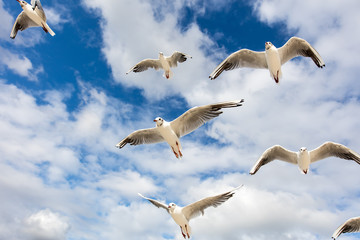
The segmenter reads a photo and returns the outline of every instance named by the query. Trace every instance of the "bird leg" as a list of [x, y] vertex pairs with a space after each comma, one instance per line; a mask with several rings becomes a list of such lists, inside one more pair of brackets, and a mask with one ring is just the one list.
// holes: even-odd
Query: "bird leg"
[[45, 32], [48, 33], [48, 31], [45, 27], [43, 23], [42, 26], [42, 27]]
[[176, 142], [177, 148], [178, 146], [178, 151], [180, 155], [181, 158], [183, 156], [180, 150], [180, 148], [178, 142]]
[[181, 232], [184, 238], [185, 239], [186, 239], [186, 235], [184, 234], [181, 226], [180, 225]]
[[179, 158], [179, 156], [177, 152], [176, 153], [173, 147], [171, 147], [174, 154], [175, 154], [176, 158]]
[[190, 239], [190, 237], [187, 227], [186, 223], [185, 225], [186, 233], [189, 239]]
[[276, 83], [279, 83], [279, 71], [278, 69], [276, 76], [274, 76], [274, 79]]

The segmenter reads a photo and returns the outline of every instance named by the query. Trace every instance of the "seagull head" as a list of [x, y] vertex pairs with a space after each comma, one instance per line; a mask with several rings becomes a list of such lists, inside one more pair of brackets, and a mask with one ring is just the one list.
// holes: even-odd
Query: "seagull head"
[[305, 147], [301, 147], [299, 151], [300, 151], [300, 153], [306, 152], [307, 150], [307, 148]]
[[265, 48], [266, 50], [270, 49], [273, 45], [271, 42], [266, 42], [265, 44]]
[[163, 56], [163, 52], [159, 52], [159, 56]]
[[164, 121], [161, 117], [158, 117], [152, 121], [156, 122], [156, 126], [158, 127], [162, 126], [162, 125]]
[[170, 203], [168, 206], [169, 211], [172, 212], [173, 212], [176, 207], [176, 204], [174, 203]]

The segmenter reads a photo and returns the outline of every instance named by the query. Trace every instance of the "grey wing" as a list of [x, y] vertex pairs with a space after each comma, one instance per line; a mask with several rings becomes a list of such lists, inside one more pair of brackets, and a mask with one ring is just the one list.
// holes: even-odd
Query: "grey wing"
[[218, 116], [222, 113], [221, 108], [230, 108], [235, 107], [242, 106], [243, 99], [239, 100], [231, 101], [214, 104], [197, 107], [192, 108], [187, 111], [176, 119], [171, 122], [171, 127], [178, 137], [180, 137], [190, 133], [201, 126], [208, 121]]
[[169, 210], [168, 206], [156, 200], [149, 198], [146, 197], [139, 193], [138, 194], [139, 196], [149, 201], [154, 205], [159, 208], [163, 208], [169, 213], [170, 213]]
[[200, 215], [204, 215], [204, 210], [209, 207], [217, 207], [228, 200], [229, 199], [236, 193], [234, 192], [243, 186], [243, 185], [240, 186], [230, 191], [215, 196], [209, 197], [203, 199], [186, 206], [182, 210], [182, 212], [188, 221]]
[[311, 162], [315, 162], [322, 159], [329, 157], [337, 157], [348, 160], [353, 160], [359, 164], [360, 164], [360, 155], [344, 145], [332, 142], [325, 142], [325, 143], [310, 152], [310, 154]]
[[249, 68], [268, 68], [265, 56], [265, 52], [258, 52], [246, 49], [242, 49], [230, 55], [221, 63], [220, 63], [210, 75], [211, 80], [216, 79], [225, 69], [225, 71], [232, 70], [236, 68], [248, 67]]
[[359, 232], [360, 230], [360, 217], [354, 217], [356, 218], [351, 218], [348, 220], [343, 224], [336, 229], [332, 236], [333, 239], [335, 239], [342, 233], [355, 232]]
[[295, 152], [291, 151], [288, 150], [279, 145], [274, 145], [276, 146], [271, 147], [265, 151], [255, 164], [251, 170], [249, 174], [254, 175], [260, 168], [260, 167], [276, 159], [282, 160], [290, 163], [297, 164], [297, 155]]
[[37, 7], [38, 9], [43, 10], [40, 0], [31, 0], [31, 3], [33, 10]]
[[127, 143], [130, 143], [130, 145], [134, 145], [147, 144], [156, 143], [165, 141], [164, 139], [156, 128], [151, 128], [149, 129], [143, 129], [135, 131], [119, 142], [116, 146], [116, 147], [120, 148], [124, 147]]
[[131, 71], [136, 72], [142, 72], [148, 69], [149, 68], [155, 68], [153, 69], [157, 70], [163, 67], [162, 66], [159, 60], [155, 59], [144, 59], [131, 68], [126, 74], [130, 73]]
[[10, 37], [10, 38], [14, 39], [16, 37], [17, 33], [19, 30], [22, 31], [30, 27], [33, 27], [38, 26], [35, 22], [28, 17], [26, 13], [22, 12], [21, 12], [16, 19], [11, 32]]
[[184, 53], [182, 53], [177, 51], [175, 52], [171, 55], [172, 56], [166, 58], [166, 59], [168, 62], [170, 67], [177, 67], [177, 63], [179, 62], [180, 63], [184, 62], [188, 59], [186, 58], [192, 58], [192, 57]]
[[280, 48], [278, 50], [280, 56], [281, 62], [281, 64], [283, 64], [295, 57], [299, 56], [310, 57], [319, 68], [324, 68], [325, 64], [320, 55], [306, 40], [297, 37], [293, 37], [288, 40], [286, 44], [285, 44]]

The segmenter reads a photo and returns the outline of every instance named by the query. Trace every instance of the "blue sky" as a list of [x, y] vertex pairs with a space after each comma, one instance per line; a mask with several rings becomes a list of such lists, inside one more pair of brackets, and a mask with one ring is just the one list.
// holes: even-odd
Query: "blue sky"
[[[247, 174], [255, 162], [268, 147], [278, 144], [295, 151], [304, 146], [313, 149], [326, 141], [339, 142], [360, 153], [359, 122], [360, 106], [359, 57], [360, 22], [358, 1], [266, 0], [251, 1], [215, 0], [204, 1], [196, 0], [178, 1], [122, 0], [42, 1], [50, 26], [56, 34], [53, 38], [39, 27], [19, 32], [15, 40], [9, 38], [12, 26], [21, 9], [17, 1], [0, 1], [0, 107], [0, 216], [0, 239], [92, 240], [97, 239], [182, 239], [179, 228], [167, 213], [140, 198], [136, 193], [184, 206], [194, 201], [229, 190], [241, 184], [245, 185], [233, 198], [218, 208], [207, 209], [205, 215], [191, 221], [194, 240], [215, 239], [259, 240], [266, 239], [329, 239], [334, 230], [348, 218], [360, 215], [359, 167], [355, 162], [332, 158], [312, 164], [308, 175], [301, 174], [296, 166], [276, 161], [263, 167], [253, 176]], [[134, 130], [153, 127], [153, 119], [159, 116], [170, 121], [191, 107], [241, 98], [245, 99], [244, 105], [236, 109], [225, 109], [221, 116], [182, 139], [184, 159], [177, 160], [166, 143], [117, 149], [114, 145]], [[310, 59], [298, 58], [283, 65], [283, 77], [277, 86], [266, 70], [239, 69], [224, 73], [212, 82], [207, 76], [229, 54], [241, 48], [263, 51], [266, 40], [279, 47], [294, 35], [305, 39], [315, 47], [326, 63], [325, 69], [318, 69]], [[174, 77], [170, 80], [165, 79], [161, 71], [149, 70], [145, 72], [124, 74], [137, 62], [145, 58], [156, 58], [160, 51], [169, 56], [175, 49], [194, 57], [173, 69]], [[359, 234], [343, 234], [339, 239], [360, 239]]]

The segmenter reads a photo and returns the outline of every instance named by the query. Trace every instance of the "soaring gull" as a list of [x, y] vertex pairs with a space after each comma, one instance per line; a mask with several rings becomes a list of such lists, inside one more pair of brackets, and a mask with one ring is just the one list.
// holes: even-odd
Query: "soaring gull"
[[160, 69], [160, 68], [164, 70], [164, 76], [168, 79], [170, 79], [173, 75], [173, 73], [170, 68], [175, 67], [177, 67], [177, 62], [181, 63], [186, 61], [188, 57], [189, 58], [193, 58], [192, 57], [184, 53], [183, 53], [176, 51], [170, 56], [166, 58], [161, 51], [159, 54], [159, 59], [145, 59], [141, 61], [131, 68], [126, 74], [130, 73], [131, 72], [142, 72], [148, 69], [149, 68], [153, 68], [156, 70]]
[[23, 10], [18, 16], [13, 26], [10, 36], [10, 38], [14, 39], [16, 37], [18, 30], [22, 31], [30, 27], [42, 27], [45, 32], [47, 33], [49, 32], [53, 37], [55, 34], [46, 22], [46, 16], [44, 11], [41, 5], [40, 0], [31, 0], [31, 7], [27, 2], [23, 1], [17, 0], [22, 8]]
[[337, 143], [331, 142], [326, 142], [320, 146], [312, 151], [308, 151], [305, 147], [300, 148], [299, 152], [290, 151], [286, 149], [279, 145], [276, 145], [266, 150], [258, 160], [249, 173], [252, 175], [256, 173], [260, 168], [262, 166], [276, 159], [278, 159], [293, 164], [297, 164], [300, 170], [305, 174], [307, 174], [310, 164], [319, 160], [329, 157], [337, 157], [348, 160], [353, 160], [359, 164], [360, 164], [360, 155], [347, 147], [343, 145]]
[[242, 185], [232, 190], [215, 196], [209, 197], [203, 199], [188, 205], [184, 207], [177, 206], [175, 203], [171, 203], [168, 205], [165, 204], [153, 199], [145, 197], [139, 193], [141, 197], [149, 201], [157, 207], [160, 208], [164, 208], [171, 216], [176, 223], [180, 226], [182, 235], [186, 240], [186, 237], [190, 238], [191, 232], [191, 228], [189, 224], [190, 220], [200, 215], [204, 215], [204, 210], [209, 207], [216, 207], [220, 205], [232, 197], [236, 193], [234, 192], [243, 186]]
[[344, 223], [336, 229], [332, 236], [333, 239], [336, 239], [340, 234], [345, 233], [356, 232], [360, 232], [360, 217], [355, 217], [349, 219]]
[[281, 66], [282, 65], [293, 58], [299, 56], [310, 57], [319, 68], [323, 68], [325, 64], [319, 54], [306, 40], [296, 37], [291, 37], [284, 46], [278, 49], [270, 42], [265, 42], [265, 51], [261, 52], [258, 52], [246, 49], [242, 49], [238, 51], [233, 53], [229, 56], [221, 63], [220, 63], [210, 75], [209, 77], [212, 81], [219, 76], [224, 70], [226, 71], [244, 67], [253, 68], [262, 68], [270, 70], [270, 76], [278, 83], [282, 75]]
[[182, 157], [181, 146], [179, 138], [194, 131], [208, 121], [218, 116], [222, 113], [221, 108], [229, 108], [242, 106], [243, 99], [239, 100], [213, 104], [192, 108], [171, 122], [166, 121], [160, 117], [158, 117], [153, 121], [157, 123], [155, 128], [143, 129], [135, 131], [119, 142], [115, 147], [122, 148], [128, 143], [132, 145], [146, 144], [162, 142], [166, 141], [171, 147], [173, 152], [177, 158]]

